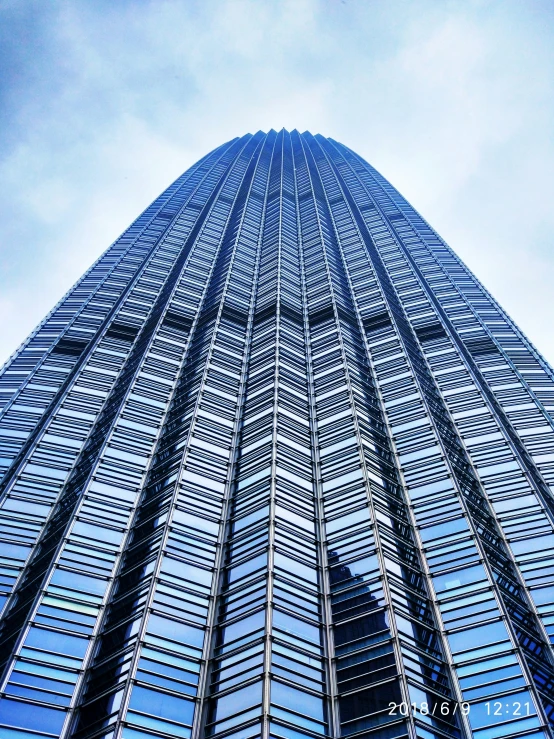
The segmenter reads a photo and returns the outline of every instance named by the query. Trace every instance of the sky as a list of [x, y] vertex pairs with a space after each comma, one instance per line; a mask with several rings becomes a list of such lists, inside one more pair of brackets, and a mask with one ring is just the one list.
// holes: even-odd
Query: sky
[[287, 127], [333, 137], [365, 157], [414, 205], [484, 283], [550, 363], [554, 361], [554, 3], [549, 0], [117, 0], [0, 0], [0, 363], [4, 361], [85, 270], [165, 187], [209, 150], [243, 133]]

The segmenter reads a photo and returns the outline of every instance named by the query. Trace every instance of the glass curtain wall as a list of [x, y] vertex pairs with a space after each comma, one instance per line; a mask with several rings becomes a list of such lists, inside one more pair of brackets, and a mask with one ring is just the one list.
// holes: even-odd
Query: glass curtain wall
[[332, 139], [282, 130], [236, 138], [207, 155], [168, 188], [91, 267], [7, 362], [0, 375], [0, 557], [0, 736], [4, 739], [314, 739], [347, 736], [356, 739], [545, 739], [554, 737], [554, 377], [552, 369], [475, 277], [394, 187], [355, 153]]

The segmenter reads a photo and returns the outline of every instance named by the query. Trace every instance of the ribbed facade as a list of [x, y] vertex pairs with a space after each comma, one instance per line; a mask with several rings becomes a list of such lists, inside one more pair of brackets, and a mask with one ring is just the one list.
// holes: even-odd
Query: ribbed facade
[[535, 739], [554, 736], [554, 376], [551, 368], [462, 262], [399, 193], [363, 159], [332, 139], [282, 130], [239, 137], [211, 152], [169, 187], [93, 265], [9, 360], [0, 377], [1, 506], [0, 735], [3, 739], [201, 739], [205, 737], [298, 739], [349, 736], [367, 739]]

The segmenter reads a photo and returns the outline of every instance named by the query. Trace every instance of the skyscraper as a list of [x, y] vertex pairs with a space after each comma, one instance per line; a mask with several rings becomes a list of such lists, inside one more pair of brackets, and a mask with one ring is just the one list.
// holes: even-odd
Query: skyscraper
[[554, 736], [554, 496], [554, 372], [497, 303], [429, 225], [383, 177], [347, 147], [321, 136], [273, 131], [235, 139], [207, 155], [168, 188], [95, 263], [7, 362], [0, 380], [2, 399], [2, 571], [0, 736], [4, 739], [161, 739], [205, 737], [299, 739], [348, 736], [370, 739], [497, 739]]

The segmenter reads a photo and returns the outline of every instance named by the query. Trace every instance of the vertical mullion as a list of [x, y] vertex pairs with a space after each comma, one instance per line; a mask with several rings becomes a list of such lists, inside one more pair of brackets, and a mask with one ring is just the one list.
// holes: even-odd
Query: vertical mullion
[[[333, 660], [334, 650], [331, 604], [331, 596], [328, 571], [327, 545], [325, 528], [317, 429], [317, 414], [313, 376], [313, 368], [306, 281], [303, 249], [300, 249], [301, 269], [300, 283], [303, 299], [303, 314], [306, 355], [312, 451], [312, 460], [314, 484], [314, 493], [316, 500], [316, 511], [318, 547], [318, 558], [320, 563], [321, 575], [323, 626], [325, 634], [324, 644], [326, 659], [326, 673], [330, 734], [333, 738], [341, 736], [337, 683]], [[297, 216], [297, 229], [301, 239], [301, 226], [298, 205], [298, 192], [295, 186]]]
[[208, 632], [205, 642], [205, 667], [202, 681], [199, 686], [199, 692], [203, 706], [198, 707], [198, 718], [193, 729], [193, 739], [200, 737], [204, 734], [207, 719], [208, 701], [211, 693], [209, 681], [213, 671], [215, 641], [218, 624], [218, 607], [222, 595], [226, 549], [230, 535], [230, 519], [232, 512], [232, 499], [238, 459], [240, 455], [240, 441], [242, 425], [244, 420], [244, 406], [251, 341], [252, 337], [256, 290], [259, 278], [263, 228], [271, 168], [276, 157], [277, 141], [273, 141], [268, 168], [267, 180], [264, 189], [264, 200], [261, 213], [252, 283], [252, 289], [250, 294], [248, 315], [246, 323], [246, 338], [241, 370], [241, 377], [238, 404], [232, 443], [226, 496], [223, 510], [220, 543], [216, 565], [216, 570]]

